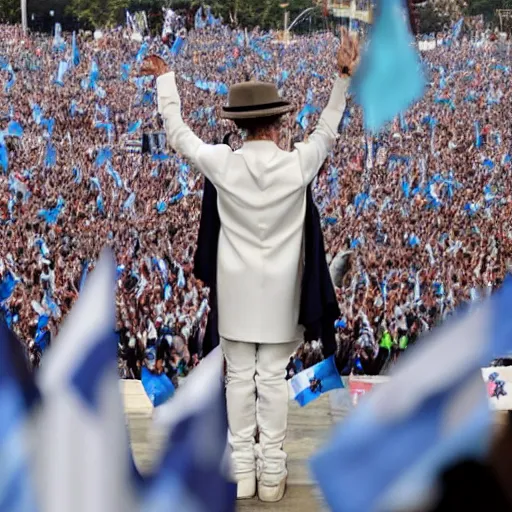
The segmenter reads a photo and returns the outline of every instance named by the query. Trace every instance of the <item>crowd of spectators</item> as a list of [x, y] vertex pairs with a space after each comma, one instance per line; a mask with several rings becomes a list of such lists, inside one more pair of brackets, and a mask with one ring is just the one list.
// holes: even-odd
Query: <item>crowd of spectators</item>
[[[159, 40], [133, 41], [126, 29], [103, 32], [101, 39], [78, 33], [75, 46], [69, 33], [61, 41], [47, 35], [24, 36], [18, 26], [0, 26], [0, 225], [0, 307], [9, 324], [25, 343], [35, 366], [76, 299], [103, 246], [112, 246], [118, 265], [117, 319], [119, 334], [120, 374], [138, 378], [148, 347], [157, 346], [156, 363], [184, 376], [198, 360], [208, 309], [208, 290], [193, 276], [193, 258], [200, 215], [202, 180], [180, 156], [172, 153], [140, 154], [142, 134], [162, 130], [155, 105], [154, 82], [136, 77], [142, 57], [154, 52], [164, 56], [178, 76], [184, 118], [203, 140], [218, 144], [232, 131], [229, 143], [236, 148], [243, 141], [232, 125], [217, 115], [230, 85], [250, 78], [277, 82], [283, 95], [297, 106], [297, 115], [290, 116], [280, 144], [285, 149], [309, 136], [320, 110], [326, 105], [332, 86], [338, 40], [331, 32], [294, 37], [288, 45], [276, 41], [273, 33], [235, 31], [223, 26], [192, 31], [177, 56]], [[343, 270], [336, 285], [342, 316], [336, 325], [345, 372], [378, 373], [422, 334], [445, 319], [459, 304], [471, 302], [500, 284], [508, 270], [512, 236], [510, 171], [512, 134], [508, 110], [511, 105], [509, 51], [504, 43], [465, 39], [440, 46], [422, 55], [429, 83], [425, 97], [376, 136], [364, 133], [361, 110], [349, 99], [337, 143], [314, 185], [314, 196], [322, 217], [328, 261], [343, 261]], [[307, 363], [313, 348], [306, 346], [299, 349], [300, 366]]]

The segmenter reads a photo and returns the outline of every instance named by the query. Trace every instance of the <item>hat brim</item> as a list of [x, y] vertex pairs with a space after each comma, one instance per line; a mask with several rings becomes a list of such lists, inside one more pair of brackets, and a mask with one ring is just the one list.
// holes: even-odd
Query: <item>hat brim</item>
[[234, 120], [263, 118], [283, 115], [295, 110], [295, 106], [287, 102], [286, 102], [274, 107], [266, 107], [255, 109], [253, 108], [244, 110], [241, 108], [237, 108], [223, 107], [220, 116], [223, 119]]

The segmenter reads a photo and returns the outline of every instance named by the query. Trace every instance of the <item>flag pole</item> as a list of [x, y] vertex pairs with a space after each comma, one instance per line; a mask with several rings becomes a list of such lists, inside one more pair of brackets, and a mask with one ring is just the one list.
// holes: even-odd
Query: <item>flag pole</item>
[[22, 24], [23, 34], [27, 36], [28, 28], [27, 5], [27, 0], [21, 0], [21, 6]]

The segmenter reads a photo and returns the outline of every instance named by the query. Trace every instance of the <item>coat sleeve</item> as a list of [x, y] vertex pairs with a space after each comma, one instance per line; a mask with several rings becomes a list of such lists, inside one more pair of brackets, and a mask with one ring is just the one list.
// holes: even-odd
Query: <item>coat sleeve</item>
[[[222, 161], [231, 153], [229, 146], [219, 145], [210, 145], [203, 142], [184, 122], [181, 115], [181, 101], [178, 93], [174, 71], [161, 76], [157, 80], [158, 102], [158, 112], [163, 117], [168, 144], [177, 152], [191, 162], [193, 166], [215, 184], [219, 181], [216, 170], [225, 168]], [[213, 161], [218, 165], [212, 165]]]
[[336, 140], [339, 125], [341, 121], [346, 105], [346, 95], [350, 80], [346, 78], [342, 78], [338, 77], [335, 82], [330, 99], [320, 118], [319, 122], [316, 128], [309, 138], [307, 142], [297, 144], [295, 149], [298, 153], [304, 184], [308, 185], [316, 176], [333, 147]]

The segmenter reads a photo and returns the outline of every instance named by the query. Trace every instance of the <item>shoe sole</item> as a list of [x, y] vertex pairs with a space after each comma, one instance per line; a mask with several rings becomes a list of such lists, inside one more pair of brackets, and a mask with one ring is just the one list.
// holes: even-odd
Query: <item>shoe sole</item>
[[275, 499], [264, 499], [259, 496], [259, 494], [258, 493], [258, 498], [261, 502], [266, 503], [276, 503], [282, 501], [286, 493], [286, 485], [285, 485], [282, 490], [277, 496]]

